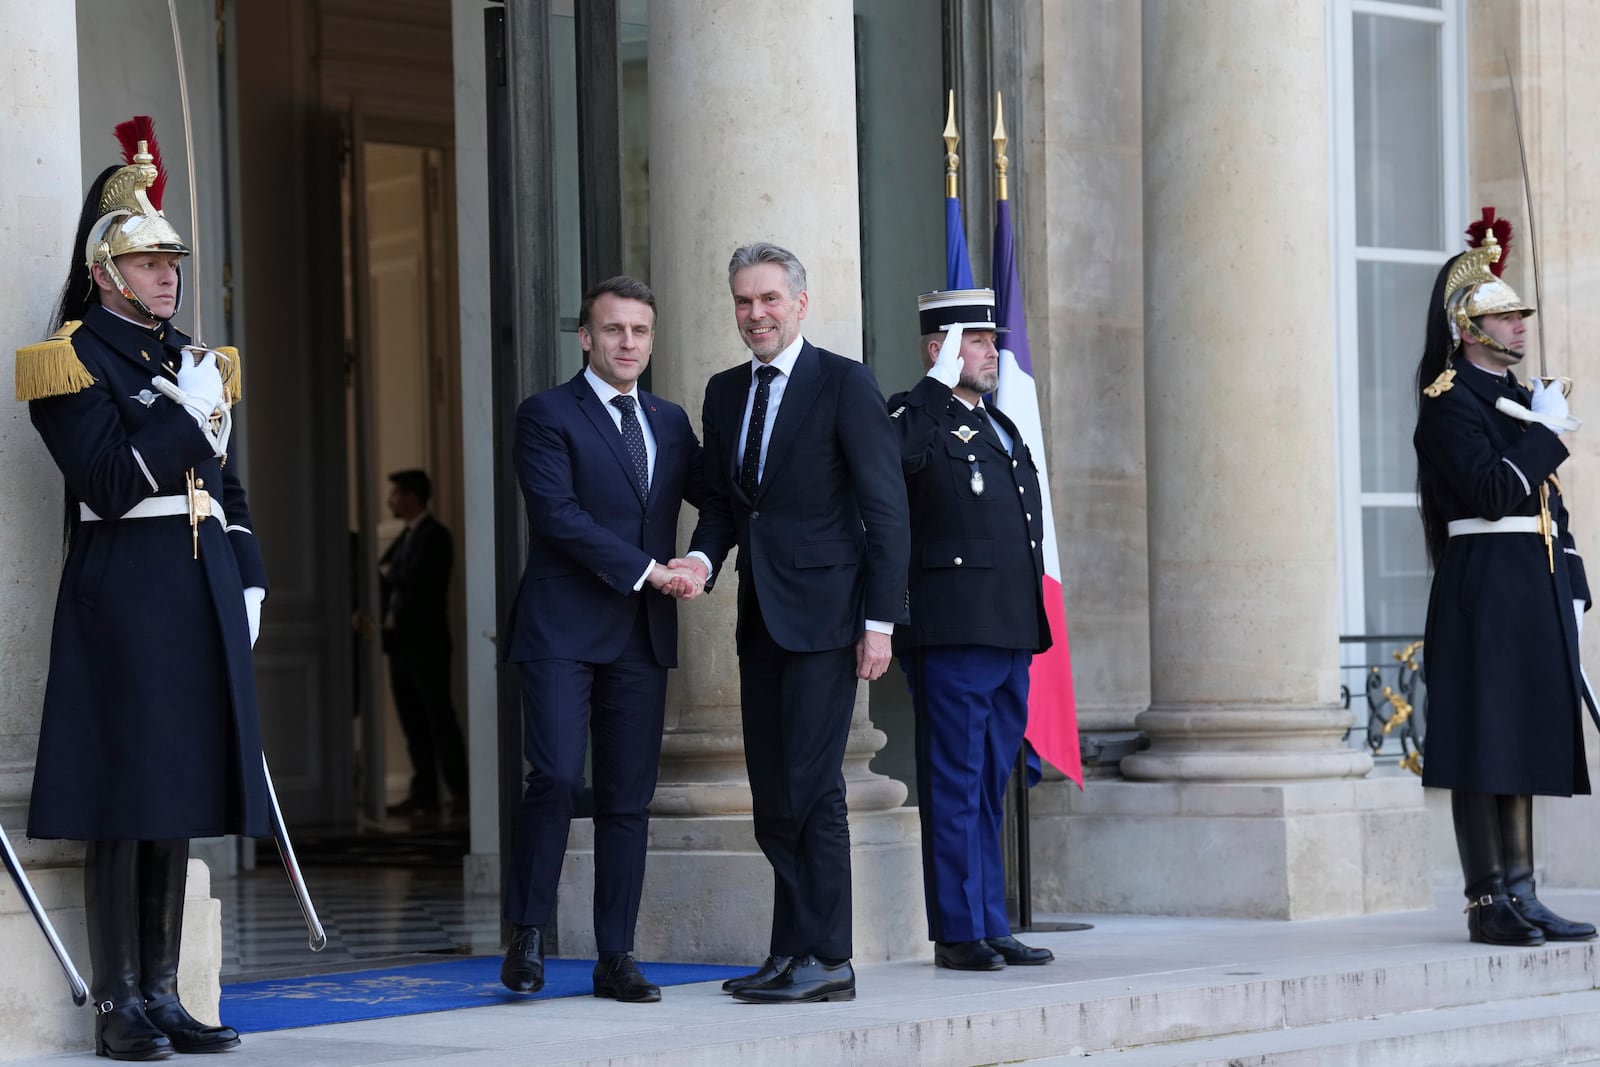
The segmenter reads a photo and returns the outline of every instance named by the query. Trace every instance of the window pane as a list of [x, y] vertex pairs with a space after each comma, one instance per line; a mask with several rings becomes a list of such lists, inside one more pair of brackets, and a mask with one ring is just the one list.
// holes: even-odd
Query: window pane
[[1443, 187], [1441, 73], [1441, 28], [1434, 24], [1370, 15], [1354, 16], [1354, 113], [1357, 240], [1358, 245], [1424, 249], [1445, 248], [1439, 194]]
[[1430, 580], [1420, 519], [1415, 508], [1369, 507], [1363, 510], [1363, 549], [1365, 561], [1365, 633], [1420, 636], [1424, 628]]
[[1358, 299], [1361, 492], [1412, 492], [1415, 488], [1416, 467], [1412, 438], [1416, 416], [1413, 380], [1423, 343], [1427, 303], [1438, 268], [1430, 265], [1360, 262], [1357, 266]]

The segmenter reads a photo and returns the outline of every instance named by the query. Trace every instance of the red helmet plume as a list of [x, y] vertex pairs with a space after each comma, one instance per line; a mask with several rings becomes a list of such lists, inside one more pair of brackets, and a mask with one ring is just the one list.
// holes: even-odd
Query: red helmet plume
[[1502, 276], [1508, 257], [1512, 242], [1512, 225], [1508, 219], [1496, 218], [1495, 209], [1491, 206], [1484, 206], [1482, 210], [1482, 218], [1471, 223], [1466, 231], [1469, 248], [1481, 247], [1486, 233], [1492, 232], [1501, 248], [1501, 253], [1497, 262], [1489, 265], [1489, 269], [1497, 278]]
[[154, 131], [152, 118], [147, 115], [140, 115], [118, 124], [115, 128], [115, 134], [122, 148], [125, 163], [132, 164], [138, 149], [138, 141], [145, 141], [158, 175], [153, 184], [145, 192], [151, 206], [157, 210], [161, 211], [167, 175]]

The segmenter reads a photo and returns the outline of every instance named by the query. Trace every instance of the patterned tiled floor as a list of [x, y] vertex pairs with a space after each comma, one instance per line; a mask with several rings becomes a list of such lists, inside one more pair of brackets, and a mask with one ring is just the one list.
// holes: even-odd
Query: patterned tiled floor
[[223, 982], [230, 982], [348, 969], [405, 956], [491, 954], [500, 951], [500, 900], [491, 896], [463, 896], [461, 870], [443, 867], [304, 866], [305, 879], [329, 941], [321, 953], [310, 952], [306, 927], [283, 869], [269, 851], [257, 869], [213, 881], [213, 892], [222, 902]]

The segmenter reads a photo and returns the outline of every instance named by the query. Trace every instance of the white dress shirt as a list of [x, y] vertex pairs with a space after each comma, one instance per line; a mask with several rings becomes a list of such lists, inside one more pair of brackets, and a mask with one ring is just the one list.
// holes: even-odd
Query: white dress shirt
[[[620, 436], [622, 421], [622, 411], [611, 401], [618, 396], [628, 396], [633, 398], [636, 418], [640, 426], [647, 454], [647, 484], [652, 483], [657, 453], [657, 447], [649, 421], [644, 415], [642, 402], [637, 387], [631, 388], [626, 392], [621, 391], [599, 378], [591, 367], [586, 367], [584, 373], [585, 379], [598, 397]], [[634, 591], [641, 590], [657, 561], [652, 560], [632, 587]]]

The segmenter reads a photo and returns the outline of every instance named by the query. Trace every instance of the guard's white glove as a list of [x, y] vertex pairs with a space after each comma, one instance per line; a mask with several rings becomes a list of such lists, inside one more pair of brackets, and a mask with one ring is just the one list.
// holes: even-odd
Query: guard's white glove
[[1553, 384], [1547, 387], [1539, 378], [1533, 378], [1530, 383], [1532, 394], [1531, 409], [1534, 413], [1543, 417], [1544, 424], [1558, 435], [1564, 432], [1563, 422], [1569, 418], [1569, 408], [1567, 399], [1563, 394], [1559, 384]]
[[1585, 608], [1585, 602], [1580, 599], [1574, 599], [1572, 602], [1575, 615], [1576, 627], [1578, 637], [1581, 638], [1583, 626], [1583, 620]]
[[247, 617], [251, 647], [253, 648], [259, 636], [262, 604], [267, 591], [261, 587], [248, 587], [243, 590], [243, 596]]
[[[177, 384], [162, 376], [153, 377], [152, 384], [154, 388], [180, 405], [192, 416], [219, 458], [226, 455], [232, 427], [230, 406], [226, 401], [223, 379], [217, 364], [217, 353], [191, 347], [184, 350], [185, 355], [176, 374]], [[191, 353], [203, 353], [198, 363], [192, 362]]]
[[963, 362], [961, 356], [963, 325], [958, 323], [946, 327], [946, 335], [933, 365], [926, 375], [953, 389], [959, 384]]

